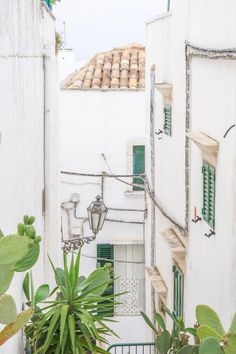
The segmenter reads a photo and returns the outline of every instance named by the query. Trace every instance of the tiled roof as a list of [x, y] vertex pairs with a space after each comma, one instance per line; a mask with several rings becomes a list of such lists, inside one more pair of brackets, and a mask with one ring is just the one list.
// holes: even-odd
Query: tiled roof
[[114, 48], [113, 50], [97, 54], [91, 59], [87, 65], [80, 69], [75, 71], [64, 80], [62, 84], [62, 88], [67, 89], [104, 89], [102, 90], [111, 89], [140, 89], [144, 88], [145, 82], [145, 47], [139, 44], [132, 44], [122, 48]]

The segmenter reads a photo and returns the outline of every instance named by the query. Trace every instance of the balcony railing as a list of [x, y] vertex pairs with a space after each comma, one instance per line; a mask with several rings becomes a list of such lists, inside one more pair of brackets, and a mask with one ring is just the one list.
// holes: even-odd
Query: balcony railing
[[113, 354], [152, 354], [156, 353], [155, 348], [155, 343], [151, 342], [145, 342], [143, 343], [120, 343], [111, 345], [107, 350], [109, 352]]

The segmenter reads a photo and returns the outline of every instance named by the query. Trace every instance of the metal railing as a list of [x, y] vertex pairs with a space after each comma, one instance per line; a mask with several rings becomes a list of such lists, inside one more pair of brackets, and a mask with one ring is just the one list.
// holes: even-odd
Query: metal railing
[[107, 350], [109, 352], [113, 354], [151, 354], [155, 353], [155, 343], [153, 342], [145, 342], [141, 343], [119, 343], [111, 345]]

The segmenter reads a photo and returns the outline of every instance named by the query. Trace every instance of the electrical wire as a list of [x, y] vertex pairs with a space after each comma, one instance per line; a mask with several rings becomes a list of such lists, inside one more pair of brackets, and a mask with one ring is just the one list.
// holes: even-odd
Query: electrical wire
[[104, 258], [93, 256], [92, 256], [85, 254], [81, 254], [81, 256], [88, 258], [95, 259], [99, 261], [106, 261], [110, 263], [118, 263], [135, 264], [145, 264], [145, 262], [143, 261], [127, 261], [112, 259], [113, 260], [105, 258]]

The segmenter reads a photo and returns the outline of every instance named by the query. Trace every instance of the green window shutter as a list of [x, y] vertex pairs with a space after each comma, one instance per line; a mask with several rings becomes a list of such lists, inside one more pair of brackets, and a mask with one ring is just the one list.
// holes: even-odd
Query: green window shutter
[[176, 264], [173, 266], [174, 282], [174, 304], [173, 308], [176, 315], [176, 316], [181, 317], [183, 317], [183, 310], [184, 290], [184, 277], [178, 266]]
[[211, 165], [204, 161], [203, 164], [202, 170], [203, 176], [203, 205], [202, 212], [203, 218], [214, 230], [215, 224], [215, 177], [216, 173], [215, 168]]
[[173, 135], [172, 134], [172, 109], [171, 105], [166, 104], [164, 107], [164, 125], [163, 130], [164, 128], [164, 133], [169, 136]]
[[[134, 146], [133, 147], [133, 174], [144, 174], [145, 172], [145, 146], [143, 145], [136, 145]], [[143, 180], [139, 178], [135, 177], [133, 179], [133, 183], [140, 184], [144, 184]], [[142, 190], [144, 189], [135, 186], [134, 185], [133, 190]]]
[[[97, 262], [98, 267], [102, 267], [106, 264], [109, 263], [113, 264], [112, 265], [114, 269], [114, 245], [108, 244], [97, 244], [97, 258], [98, 258]], [[106, 290], [104, 294], [105, 295], [113, 295], [114, 293], [114, 280], [113, 282]], [[106, 314], [109, 316], [114, 316], [114, 306], [113, 308], [108, 310], [109, 312]], [[99, 259], [99, 258], [105, 258], [100, 260]], [[111, 260], [110, 262], [108, 261]]]

